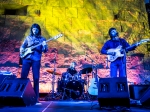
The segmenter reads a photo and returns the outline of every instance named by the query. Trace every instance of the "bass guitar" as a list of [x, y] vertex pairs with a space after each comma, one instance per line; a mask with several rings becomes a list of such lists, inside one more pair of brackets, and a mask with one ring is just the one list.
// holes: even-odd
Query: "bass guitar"
[[[41, 43], [40, 43], [38, 44], [37, 45], [26, 48], [25, 48], [24, 52], [20, 53], [20, 57], [23, 58], [32, 53], [34, 52], [32, 50], [37, 47], [43, 44]], [[46, 41], [46, 42], [50, 42], [48, 41], [59, 39], [57, 38], [64, 36], [61, 34], [59, 34], [55, 36], [54, 37], [47, 40]]]
[[[110, 49], [106, 52], [110, 53], [108, 52], [115, 52], [115, 55], [107, 55], [108, 61], [112, 62], [115, 61], [118, 57], [122, 57], [125, 55], [121, 53], [122, 47], [121, 45], [119, 46], [118, 47], [113, 49]], [[138, 46], [143, 43], [150, 41], [150, 39], [142, 39], [142, 40], [126, 48], [127, 50], [136, 45], [138, 45]]]

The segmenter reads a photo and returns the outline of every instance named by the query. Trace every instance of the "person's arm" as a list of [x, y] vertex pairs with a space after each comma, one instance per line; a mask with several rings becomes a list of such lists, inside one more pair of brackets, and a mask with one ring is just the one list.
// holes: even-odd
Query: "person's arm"
[[106, 54], [107, 55], [108, 46], [108, 42], [107, 42], [105, 43], [104, 43], [103, 47], [102, 47], [100, 52], [102, 53], [100, 54]]
[[27, 38], [26, 38], [23, 42], [20, 48], [20, 54], [21, 54], [25, 52], [25, 47], [26, 49], [28, 45]]
[[125, 47], [126, 52], [130, 51], [135, 50], [135, 48], [139, 45], [136, 43], [131, 45], [126, 41], [124, 39], [124, 41], [126, 48]]
[[42, 43], [42, 47], [43, 45], [42, 50], [44, 53], [48, 51], [48, 46], [46, 42], [46, 40], [45, 38], [43, 42]]
[[110, 55], [115, 55], [115, 52], [108, 52], [109, 46], [110, 43], [107, 41], [102, 48], [100, 52], [103, 54]]

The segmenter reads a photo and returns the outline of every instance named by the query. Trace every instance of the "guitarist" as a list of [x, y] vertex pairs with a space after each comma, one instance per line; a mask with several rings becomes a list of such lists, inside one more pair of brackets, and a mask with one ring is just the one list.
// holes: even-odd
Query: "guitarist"
[[27, 78], [31, 67], [32, 67], [33, 79], [34, 83], [33, 84], [34, 88], [33, 86], [36, 95], [37, 103], [39, 103], [39, 82], [40, 72], [41, 60], [42, 52], [44, 52], [44, 53], [48, 51], [48, 45], [46, 43], [46, 38], [42, 37], [41, 34], [41, 29], [39, 25], [37, 24], [33, 24], [30, 29], [30, 33], [29, 36], [26, 37], [23, 43], [20, 48], [20, 54], [21, 56], [23, 52], [24, 53], [26, 48], [36, 45], [40, 43], [42, 43], [42, 44], [31, 51], [34, 51], [26, 56], [27, 57], [22, 58], [22, 65], [21, 78]]
[[[128, 42], [124, 39], [119, 37], [119, 35], [116, 29], [117, 28], [110, 28], [108, 32], [110, 37], [110, 40], [106, 41], [103, 46], [100, 52], [103, 54], [115, 56], [116, 54], [116, 52], [108, 52], [109, 49], [114, 49], [118, 47], [119, 46], [121, 46], [121, 54], [125, 54], [123, 55], [125, 56], [119, 57], [114, 61], [110, 63], [110, 76], [113, 77], [117, 77], [117, 72], [119, 69], [119, 77], [126, 77], [126, 53], [129, 51], [131, 51], [135, 49], [139, 44], [137, 43], [133, 45], [130, 46]], [[130, 49], [125, 49], [128, 47]]]

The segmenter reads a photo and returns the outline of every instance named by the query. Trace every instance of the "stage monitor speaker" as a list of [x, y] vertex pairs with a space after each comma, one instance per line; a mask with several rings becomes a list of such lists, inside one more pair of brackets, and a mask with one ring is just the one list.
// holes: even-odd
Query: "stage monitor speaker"
[[0, 74], [0, 87], [2, 85], [5, 80], [10, 79], [15, 79], [17, 77], [14, 75], [6, 75]]
[[14, 106], [27, 106], [34, 105], [36, 102], [36, 96], [31, 84], [30, 80], [28, 78], [26, 79], [17, 78], [15, 79], [8, 79], [4, 81], [0, 88], [0, 103], [1, 105]]
[[140, 100], [140, 99], [145, 93], [150, 86], [150, 85], [129, 85], [130, 98], [136, 100]]
[[150, 106], [150, 86], [142, 96], [141, 95], [140, 101], [143, 106]]
[[117, 106], [121, 106], [125, 107], [130, 108], [130, 102], [128, 88], [127, 81], [126, 77], [118, 77], [114, 78], [101, 78], [99, 79], [98, 96], [98, 100], [100, 108], [102, 107], [106, 107], [108, 106], [112, 107]]

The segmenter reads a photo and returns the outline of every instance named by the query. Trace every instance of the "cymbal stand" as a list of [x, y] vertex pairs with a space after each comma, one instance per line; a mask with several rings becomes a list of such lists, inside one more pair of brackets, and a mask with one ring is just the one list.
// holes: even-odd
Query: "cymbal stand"
[[52, 90], [50, 92], [50, 98], [47, 99], [55, 99], [56, 96], [54, 95], [55, 91], [54, 90], [54, 86], [55, 82], [53, 81], [55, 81], [55, 77], [56, 67], [55, 68], [56, 60], [56, 54], [55, 52], [55, 56], [53, 60], [54, 66], [54, 68], [52, 76], [52, 84], [51, 82], [52, 86]]

